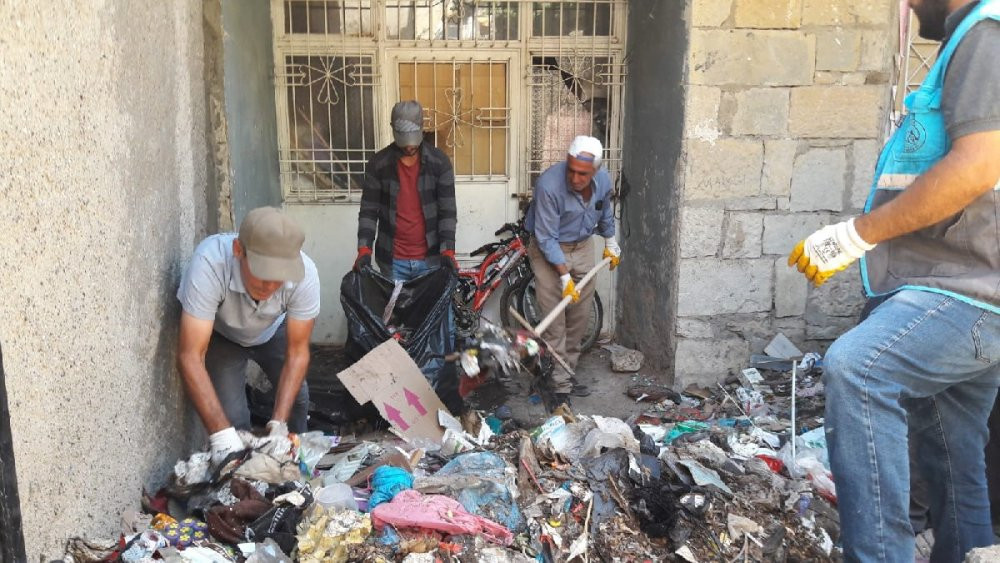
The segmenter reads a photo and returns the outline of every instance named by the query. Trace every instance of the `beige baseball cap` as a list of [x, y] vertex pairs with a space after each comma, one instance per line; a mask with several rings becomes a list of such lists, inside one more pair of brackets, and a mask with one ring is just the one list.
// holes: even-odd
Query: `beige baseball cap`
[[255, 277], [269, 281], [301, 281], [304, 276], [304, 266], [300, 251], [306, 236], [301, 228], [276, 208], [262, 207], [251, 210], [242, 221], [239, 231], [239, 240], [247, 257], [250, 271]]

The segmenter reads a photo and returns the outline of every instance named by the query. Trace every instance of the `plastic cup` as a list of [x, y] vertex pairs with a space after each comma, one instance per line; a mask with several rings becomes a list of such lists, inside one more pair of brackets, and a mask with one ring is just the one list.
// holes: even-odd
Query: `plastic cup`
[[314, 495], [314, 500], [326, 509], [345, 509], [358, 510], [358, 505], [354, 498], [354, 494], [352, 489], [349, 485], [342, 483], [336, 483], [321, 488], [316, 491]]

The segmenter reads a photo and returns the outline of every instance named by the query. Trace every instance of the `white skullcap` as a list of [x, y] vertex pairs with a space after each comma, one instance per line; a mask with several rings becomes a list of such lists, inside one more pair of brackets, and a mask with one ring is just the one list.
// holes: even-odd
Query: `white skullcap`
[[[586, 161], [592, 161], [595, 169], [600, 168], [602, 160], [603, 150], [601, 142], [597, 139], [593, 137], [580, 135], [576, 137], [572, 142], [568, 151], [569, 156]], [[593, 158], [586, 156], [581, 157], [582, 152], [593, 156]]]

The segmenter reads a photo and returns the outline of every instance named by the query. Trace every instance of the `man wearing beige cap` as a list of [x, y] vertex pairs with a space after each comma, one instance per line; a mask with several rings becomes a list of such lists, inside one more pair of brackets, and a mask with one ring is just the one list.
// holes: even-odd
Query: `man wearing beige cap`
[[271, 382], [273, 409], [268, 429], [274, 436], [305, 432], [308, 403], [308, 389], [304, 381], [310, 357], [309, 343], [315, 320], [320, 310], [320, 286], [315, 263], [300, 250], [304, 241], [303, 230], [276, 208], [264, 207], [251, 210], [243, 220], [238, 233], [225, 233], [209, 236], [199, 244], [183, 276], [177, 296], [183, 307], [178, 350], [178, 365], [187, 392], [209, 435], [213, 463], [221, 463], [229, 454], [245, 449], [236, 429], [250, 429], [250, 414], [246, 398], [246, 369], [249, 359], [258, 364]]
[[[601, 166], [603, 149], [600, 141], [594, 137], [578, 136], [572, 142], [567, 152], [566, 160], [550, 167], [540, 175], [535, 185], [533, 199], [525, 218], [526, 229], [534, 234], [527, 252], [535, 279], [537, 300], [543, 314], [547, 314], [567, 295], [573, 301], [542, 335], [565, 360], [574, 369], [581, 353], [581, 345], [589, 320], [595, 285], [591, 284], [578, 291], [574, 283], [595, 266], [594, 247], [592, 237], [595, 233], [605, 238], [604, 257], [611, 258], [611, 270], [619, 264], [621, 250], [615, 238], [615, 226], [611, 200], [612, 186], [610, 175]], [[551, 385], [559, 403], [569, 403], [570, 395], [585, 396], [590, 394], [586, 386], [574, 383], [569, 373], [560, 366], [554, 366]]]

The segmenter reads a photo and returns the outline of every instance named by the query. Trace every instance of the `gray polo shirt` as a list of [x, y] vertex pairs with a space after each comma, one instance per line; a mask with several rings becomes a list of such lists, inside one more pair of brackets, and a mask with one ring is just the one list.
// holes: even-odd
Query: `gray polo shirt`
[[233, 253], [233, 242], [237, 237], [237, 233], [223, 233], [208, 237], [199, 244], [182, 278], [177, 296], [185, 312], [198, 319], [214, 321], [214, 330], [229, 340], [246, 347], [260, 345], [270, 340], [287, 315], [295, 320], [310, 320], [318, 316], [320, 309], [320, 287], [316, 265], [309, 257], [302, 253], [306, 276], [299, 282], [287, 282], [268, 299], [258, 303], [246, 292], [241, 276], [240, 263]]

